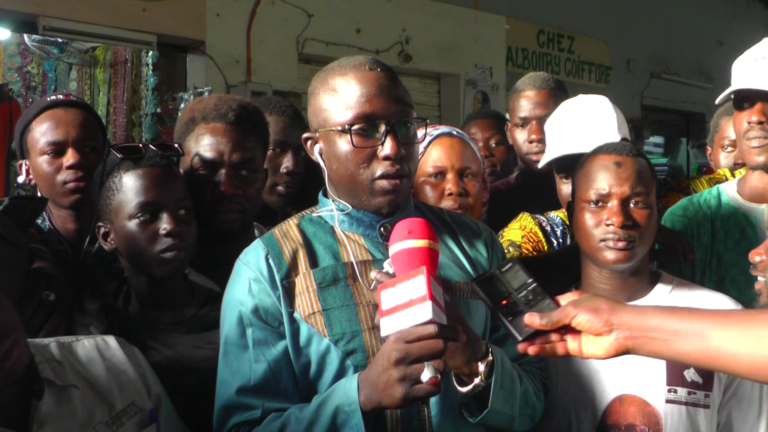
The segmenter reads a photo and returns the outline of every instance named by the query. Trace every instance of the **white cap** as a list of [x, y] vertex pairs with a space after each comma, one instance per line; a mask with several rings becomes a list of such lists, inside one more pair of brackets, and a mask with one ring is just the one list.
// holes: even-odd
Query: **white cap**
[[749, 49], [734, 61], [732, 68], [731, 79], [731, 86], [722, 94], [717, 99], [715, 103], [720, 104], [730, 97], [736, 91], [744, 89], [768, 91], [768, 38], [766, 38]]
[[629, 129], [625, 118], [621, 111], [606, 96], [590, 94], [582, 94], [569, 99], [561, 103], [548, 119], [544, 126], [546, 146], [544, 155], [538, 166], [543, 167], [551, 161], [564, 156], [588, 153], [601, 145], [630, 139]]

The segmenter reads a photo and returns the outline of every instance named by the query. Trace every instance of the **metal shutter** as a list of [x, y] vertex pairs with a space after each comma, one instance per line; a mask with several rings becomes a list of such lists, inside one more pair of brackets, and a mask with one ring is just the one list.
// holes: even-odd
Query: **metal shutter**
[[[429, 119], [431, 124], [439, 124], [441, 119], [440, 104], [440, 79], [436, 77], [417, 76], [415, 75], [399, 74], [400, 78], [410, 93], [415, 105], [416, 110], [418, 115]], [[302, 96], [302, 110], [306, 118], [307, 104], [307, 90], [312, 79], [315, 75], [324, 65], [314, 64], [299, 64], [298, 77], [298, 83]]]

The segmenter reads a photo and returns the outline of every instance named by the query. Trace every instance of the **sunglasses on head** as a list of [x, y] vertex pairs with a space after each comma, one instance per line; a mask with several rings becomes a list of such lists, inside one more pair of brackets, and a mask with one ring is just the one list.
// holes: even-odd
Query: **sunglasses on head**
[[156, 152], [165, 156], [179, 158], [185, 154], [180, 144], [171, 142], [158, 142], [154, 143], [131, 143], [117, 144], [110, 147], [111, 152], [122, 159], [141, 159], [146, 153], [146, 149], [150, 148]]

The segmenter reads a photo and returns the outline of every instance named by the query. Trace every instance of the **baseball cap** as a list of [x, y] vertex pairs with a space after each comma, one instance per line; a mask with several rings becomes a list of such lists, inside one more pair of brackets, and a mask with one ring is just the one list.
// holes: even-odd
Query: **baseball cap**
[[625, 118], [621, 111], [606, 96], [591, 94], [582, 94], [562, 102], [546, 121], [544, 128], [546, 139], [546, 146], [544, 155], [538, 166], [543, 167], [550, 162], [558, 158], [571, 155], [588, 153], [601, 145], [630, 139], [629, 129]]
[[736, 91], [746, 89], [768, 91], [768, 38], [766, 38], [746, 51], [734, 61], [731, 74], [731, 86], [722, 94], [717, 99], [715, 103], [719, 105], [728, 98]]
[[14, 139], [14, 144], [17, 156], [21, 160], [26, 158], [26, 145], [22, 141], [25, 139], [28, 128], [35, 119], [47, 111], [55, 108], [66, 107], [76, 108], [90, 115], [96, 120], [103, 138], [103, 142], [107, 145], [107, 132], [103, 121], [94, 108], [86, 101], [74, 95], [67, 93], [59, 93], [46, 96], [36, 101], [25, 110], [18, 120], [15, 128]]

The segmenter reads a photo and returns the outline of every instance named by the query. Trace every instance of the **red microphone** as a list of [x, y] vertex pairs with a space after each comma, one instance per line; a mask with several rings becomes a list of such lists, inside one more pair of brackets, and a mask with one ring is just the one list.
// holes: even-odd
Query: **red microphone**
[[447, 323], [445, 313], [443, 290], [437, 279], [437, 270], [439, 259], [439, 245], [437, 236], [434, 230], [426, 220], [421, 218], [407, 218], [396, 224], [390, 237], [389, 249], [390, 259], [395, 272], [395, 278], [379, 286], [378, 291], [381, 335], [384, 337], [403, 329], [428, 322]]

